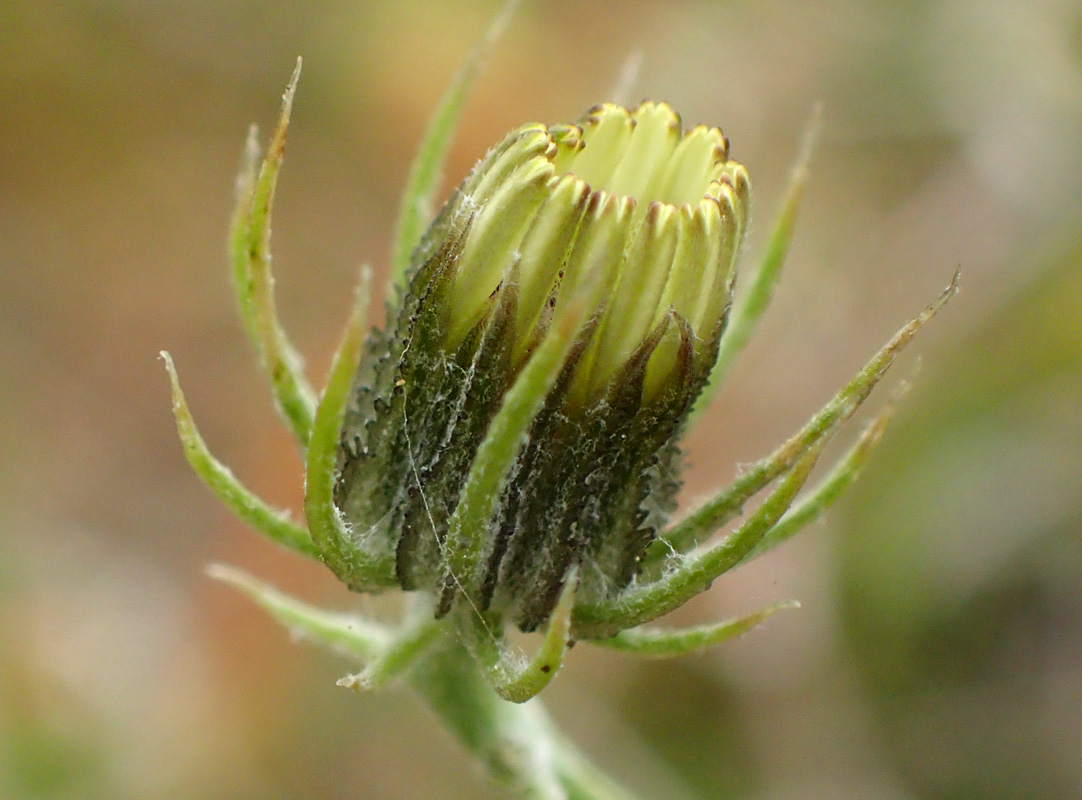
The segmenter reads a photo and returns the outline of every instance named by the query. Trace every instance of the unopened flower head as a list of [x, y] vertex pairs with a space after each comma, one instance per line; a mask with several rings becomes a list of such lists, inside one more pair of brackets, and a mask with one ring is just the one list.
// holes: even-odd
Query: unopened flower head
[[[571, 568], [580, 568], [580, 596], [600, 598], [620, 590], [631, 580], [643, 553], [673, 504], [678, 478], [676, 440], [694, 399], [708, 379], [730, 303], [736, 259], [747, 224], [748, 179], [744, 168], [728, 159], [728, 142], [719, 130], [700, 126], [684, 133], [678, 115], [665, 104], [645, 102], [632, 112], [613, 105], [596, 106], [577, 125], [526, 125], [514, 131], [484, 157], [444, 208], [415, 253], [415, 269], [389, 332], [372, 341], [355, 383], [355, 396], [343, 429], [337, 503], [360, 536], [378, 538], [394, 549], [397, 577], [404, 588], [440, 591], [445, 612], [460, 594], [481, 607], [503, 609], [525, 630], [545, 622]], [[477, 451], [508, 390], [563, 313], [575, 303], [586, 308], [572, 346], [538, 413], [492, 516], [475, 532], [483, 563], [475, 575], [449, 575], [443, 538]]]
[[[460, 110], [471, 69], [459, 74], [423, 144], [403, 200], [391, 265], [397, 290], [385, 327], [364, 338], [367, 275], [322, 390], [317, 395], [277, 319], [270, 268], [270, 213], [299, 70], [299, 61], [263, 159], [254, 131], [249, 138], [230, 235], [232, 274], [246, 331], [270, 380], [279, 413], [305, 452], [305, 525], [298, 525], [243, 486], [210, 452], [195, 426], [171, 360], [165, 353], [177, 425], [189, 463], [227, 506], [274, 541], [325, 564], [353, 590], [372, 593], [396, 587], [422, 592], [397, 628], [327, 616], [232, 571], [215, 573], [242, 587], [288, 624], [340, 649], [346, 644], [368, 662], [346, 685], [377, 687], [428, 658], [427, 675], [460, 681], [467, 654], [501, 698], [522, 703], [541, 691], [556, 671], [572, 638], [655, 656], [674, 656], [729, 639], [790, 604], [780, 603], [742, 617], [679, 632], [641, 628], [706, 590], [720, 575], [780, 544], [821, 513], [857, 475], [894, 412], [889, 403], [816, 486], [803, 488], [824, 447], [865, 400], [902, 349], [957, 291], [958, 275], [939, 298], [906, 324], [790, 438], [670, 525], [679, 483], [678, 439], [706, 382], [723, 377], [764, 312], [788, 246], [808, 172], [814, 118], [766, 248], [730, 318], [735, 263], [747, 228], [749, 183], [744, 168], [728, 159], [728, 142], [718, 130], [700, 127], [682, 133], [679, 117], [666, 105], [646, 102], [633, 111], [609, 105], [594, 107], [577, 125], [527, 125], [512, 132], [481, 160], [422, 235], [436, 175], [450, 143], [447, 115]], [[546, 631], [536, 654], [524, 663], [503, 638], [507, 624]]]

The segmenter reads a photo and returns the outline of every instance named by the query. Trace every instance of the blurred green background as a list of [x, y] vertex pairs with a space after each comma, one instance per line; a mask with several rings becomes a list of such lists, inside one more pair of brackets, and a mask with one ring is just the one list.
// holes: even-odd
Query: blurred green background
[[[658, 665], [580, 646], [546, 696], [556, 717], [599, 763], [647, 798], [1051, 800], [1082, 798], [1082, 4], [1078, 0], [893, 2], [587, 2], [530, 0], [495, 51], [470, 100], [447, 174], [454, 183], [503, 132], [526, 120], [569, 121], [606, 96], [630, 54], [641, 50], [644, 65], [634, 95], [669, 100], [689, 123], [721, 124], [753, 177], [755, 213], [750, 255], [762, 241], [812, 105], [824, 100], [827, 119], [786, 276], [760, 333], [688, 445], [688, 497], [721, 483], [786, 435], [962, 266], [962, 293], [909, 349], [893, 380], [924, 364], [915, 389], [858, 487], [797, 541], [726, 578], [677, 616], [683, 623], [734, 614], [792, 596], [804, 602], [737, 642], [701, 656]], [[289, 436], [280, 428], [233, 311], [223, 253], [233, 180], [248, 123], [270, 124], [296, 55], [306, 57], [276, 212], [275, 251], [281, 313], [318, 376], [337, 337], [360, 261], [385, 271], [398, 192], [428, 112], [497, 6], [496, 2], [3, 0], [0, 20], [0, 797], [59, 798], [502, 798], [418, 703], [401, 691], [357, 696], [333, 684], [351, 665], [292, 641], [247, 602], [202, 575], [208, 561], [236, 563], [312, 601], [365, 611], [372, 601], [347, 594], [322, 569], [275, 550], [230, 518], [188, 470], [175, 437], [159, 349], [172, 350], [207, 440], [250, 486], [280, 505], [298, 508], [301, 470]]]

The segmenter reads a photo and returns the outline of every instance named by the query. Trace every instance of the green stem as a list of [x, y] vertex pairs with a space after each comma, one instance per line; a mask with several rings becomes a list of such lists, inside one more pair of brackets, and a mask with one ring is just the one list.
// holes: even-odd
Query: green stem
[[535, 699], [521, 705], [501, 700], [488, 685], [464, 646], [456, 641], [432, 652], [411, 674], [411, 684], [468, 751], [483, 763], [490, 775], [522, 797], [541, 800], [636, 800], [633, 796], [588, 762], [577, 749], [557, 732], [542, 705]]
[[217, 564], [207, 572], [239, 589], [293, 632], [370, 665], [382, 663], [393, 672], [408, 674], [411, 685], [461, 741], [469, 753], [481, 761], [490, 775], [520, 796], [532, 800], [636, 800], [584, 758], [573, 744], [558, 732], [537, 700], [517, 704], [500, 699], [463, 643], [455, 636], [440, 637], [438, 624], [430, 631], [418, 623], [424, 604], [419, 604], [405, 627], [414, 629], [405, 636], [366, 620], [321, 610], [288, 596], [273, 587], [238, 570]]
[[557, 771], [567, 793], [568, 800], [637, 800], [634, 796], [585, 758], [573, 744], [565, 740], [558, 741], [559, 748], [556, 765]]

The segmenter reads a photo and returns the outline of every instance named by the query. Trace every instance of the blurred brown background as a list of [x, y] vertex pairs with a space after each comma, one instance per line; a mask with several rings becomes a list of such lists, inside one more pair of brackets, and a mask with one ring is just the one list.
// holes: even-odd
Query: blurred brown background
[[[634, 95], [669, 100], [690, 123], [722, 124], [755, 184], [752, 255], [763, 238], [812, 103], [825, 101], [826, 124], [786, 276], [759, 336], [689, 444], [689, 495], [723, 482], [793, 429], [909, 316], [933, 298], [960, 264], [963, 292], [911, 347], [894, 380], [924, 360], [916, 389], [858, 487], [796, 542], [722, 581], [678, 616], [683, 622], [747, 611], [783, 597], [805, 602], [737, 642], [701, 656], [657, 665], [581, 646], [546, 696], [559, 722], [603, 765], [645, 797], [1063, 800], [1082, 796], [1082, 13], [1079, 0], [890, 2], [587, 2], [530, 0], [494, 53], [473, 94], [447, 173], [453, 183], [506, 130], [526, 120], [569, 121], [608, 93], [629, 54], [641, 49], [644, 67]], [[0, 20], [0, 796], [15, 798], [501, 798], [414, 699], [398, 691], [356, 696], [333, 683], [353, 666], [291, 640], [259, 612], [201, 572], [212, 560], [237, 564], [311, 600], [364, 610], [371, 601], [346, 594], [322, 569], [280, 552], [231, 519], [188, 470], [175, 437], [159, 349], [175, 355], [195, 414], [215, 452], [265, 498], [297, 508], [301, 469], [236, 322], [223, 256], [233, 177], [249, 122], [268, 128], [296, 55], [306, 57], [276, 212], [275, 251], [281, 313], [318, 376], [342, 324], [356, 267], [364, 259], [384, 271], [398, 193], [426, 116], [498, 4], [470, 2], [3, 0]]]

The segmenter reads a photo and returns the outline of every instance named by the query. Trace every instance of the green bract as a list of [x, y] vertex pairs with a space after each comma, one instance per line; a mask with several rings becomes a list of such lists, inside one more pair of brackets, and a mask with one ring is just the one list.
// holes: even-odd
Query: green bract
[[[679, 480], [678, 440], [698, 402], [721, 380], [763, 313], [786, 252], [807, 174], [807, 144], [761, 258], [733, 298], [735, 266], [747, 226], [749, 184], [744, 168], [728, 159], [728, 142], [716, 128], [697, 127], [685, 133], [669, 106], [648, 102], [631, 111], [611, 105], [595, 106], [578, 125], [527, 125], [513, 132], [483, 158], [423, 234], [425, 215], [477, 55], [457, 77], [426, 135], [402, 205], [392, 273], [400, 289], [384, 329], [364, 335], [368, 272], [322, 393], [313, 391], [276, 316], [270, 265], [270, 217], [297, 75], [287, 89], [278, 126], [261, 162], [254, 132], [249, 138], [230, 238], [232, 273], [245, 330], [270, 377], [278, 409], [304, 452], [306, 524], [297, 524], [250, 492], [211, 454], [197, 431], [168, 355], [177, 426], [191, 466], [232, 510], [274, 541], [324, 563], [354, 591], [415, 590], [410, 610], [398, 628], [317, 612], [230, 570], [215, 573], [245, 588], [281, 620], [366, 663], [348, 686], [377, 686], [408, 672], [454, 723], [469, 719], [447, 704], [460, 701], [481, 714], [480, 675], [502, 698], [522, 702], [540, 691], [554, 675], [572, 638], [666, 658], [722, 641], [756, 624], [786, 603], [723, 622], [680, 631], [640, 628], [708, 588], [719, 575], [784, 540], [820, 513], [857, 474], [886, 425], [894, 404], [881, 413], [818, 484], [800, 494], [824, 446], [867, 397], [900, 351], [956, 290], [956, 283], [898, 333], [790, 439], [671, 524]], [[536, 655], [523, 662], [505, 643], [506, 626], [545, 631]], [[582, 764], [572, 758], [556, 764], [560, 785], [572, 786]], [[436, 690], [441, 683], [473, 687], [468, 698]], [[516, 768], [518, 754], [501, 763], [526, 782], [536, 773]], [[559, 748], [528, 756], [562, 758]], [[763, 500], [744, 515], [744, 506], [761, 493]]]

